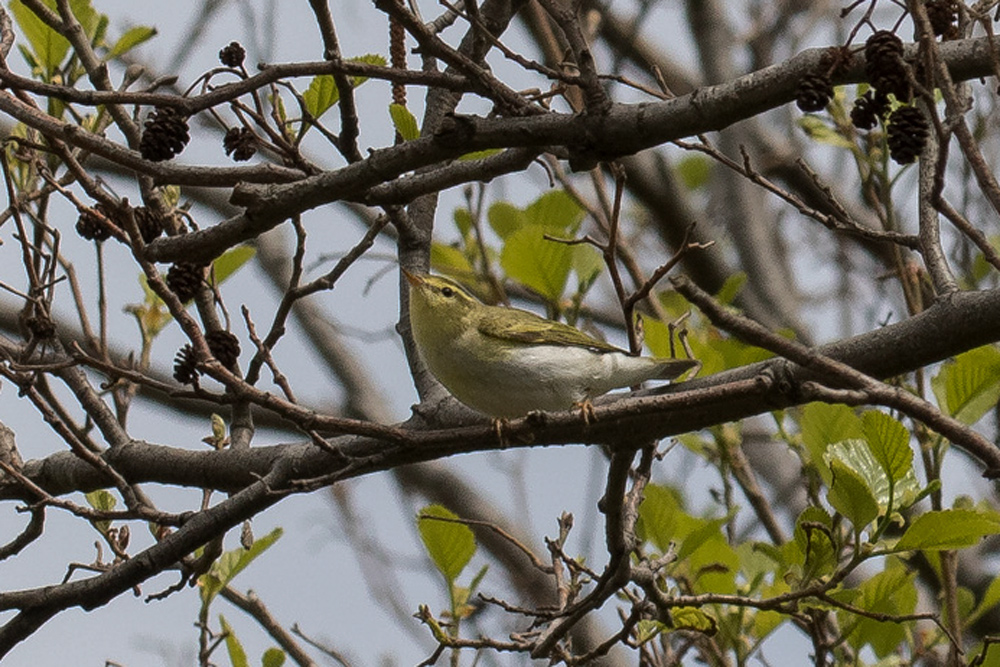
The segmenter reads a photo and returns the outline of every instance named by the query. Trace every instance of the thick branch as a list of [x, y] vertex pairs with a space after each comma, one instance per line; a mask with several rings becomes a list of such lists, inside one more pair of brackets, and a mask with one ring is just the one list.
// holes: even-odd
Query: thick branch
[[[307, 444], [261, 447], [246, 451], [198, 452], [138, 442], [109, 450], [103, 456], [130, 483], [151, 482], [234, 491], [245, 487], [280, 463], [291, 467], [304, 490], [413, 463], [424, 462], [469, 452], [582, 443], [620, 446], [621, 433], [629, 433], [630, 442], [641, 439], [663, 438], [796, 405], [809, 400], [802, 384], [817, 378], [813, 372], [781, 359], [750, 365], [666, 388], [605, 397], [595, 402], [597, 421], [585, 425], [577, 410], [512, 421], [505, 429], [505, 442], [498, 442], [493, 424], [481, 419], [477, 425], [423, 430], [412, 422], [394, 430], [401, 438], [392, 443], [374, 438], [347, 436], [331, 440], [342, 456], [332, 456], [329, 449]], [[821, 353], [878, 379], [907, 373], [981, 345], [1000, 341], [1000, 290], [953, 294], [912, 319], [816, 349]], [[106, 484], [106, 479], [72, 454], [64, 452], [24, 463], [23, 474], [53, 495], [92, 490]], [[455, 423], [469, 423], [470, 411], [455, 404], [442, 405], [434, 416]], [[23, 498], [26, 493], [17, 484], [0, 485], [0, 499]], [[1000, 450], [994, 460], [979, 460], [986, 469], [1000, 468]]]

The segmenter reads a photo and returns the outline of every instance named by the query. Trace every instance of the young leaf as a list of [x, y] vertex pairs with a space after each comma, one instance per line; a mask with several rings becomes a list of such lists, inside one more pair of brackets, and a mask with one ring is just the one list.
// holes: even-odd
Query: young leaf
[[572, 266], [574, 247], [545, 239], [544, 235], [549, 230], [539, 225], [528, 225], [521, 228], [506, 238], [501, 253], [500, 264], [509, 277], [523, 284], [551, 302], [557, 302], [562, 298]]
[[[832, 596], [871, 612], [897, 615], [913, 614], [917, 603], [917, 589], [913, 582], [917, 574], [908, 571], [896, 558], [887, 559], [885, 570], [873, 576], [854, 590], [839, 591]], [[838, 611], [841, 628], [846, 628], [848, 643], [857, 651], [867, 644], [871, 646], [876, 656], [881, 659], [894, 654], [905, 637], [907, 628], [899, 623], [877, 621], [870, 618], [859, 617], [846, 611]]]
[[722, 303], [728, 305], [732, 304], [736, 297], [748, 280], [748, 275], [744, 272], [740, 271], [734, 273], [727, 278], [722, 286], [716, 294], [716, 298]]
[[853, 410], [848, 406], [836, 404], [811, 403], [802, 407], [799, 420], [802, 441], [806, 446], [811, 462], [816, 465], [825, 483], [830, 484], [830, 471], [824, 459], [824, 453], [830, 444], [851, 438], [860, 438], [862, 434], [860, 422]]
[[242, 245], [230, 249], [217, 258], [213, 263], [213, 273], [216, 283], [221, 283], [233, 274], [255, 255], [256, 251], [252, 246]]
[[[348, 59], [349, 62], [372, 65], [382, 67], [384, 67], [388, 64], [386, 58], [379, 54], [372, 53], [353, 57]], [[351, 77], [352, 86], [356, 88], [367, 81], [369, 77], [359, 75]]]
[[107, 489], [99, 489], [94, 491], [90, 492], [85, 495], [85, 499], [91, 507], [99, 511], [113, 511], [117, 504], [117, 500]]
[[[99, 489], [88, 493], [85, 496], [87, 503], [96, 510], [106, 512], [113, 511], [118, 502], [112, 493], [104, 489]], [[93, 522], [94, 527], [102, 534], [106, 535], [111, 526], [111, 520], [102, 520]]]
[[457, 515], [440, 505], [431, 505], [421, 510], [418, 516], [418, 529], [426, 550], [437, 568], [449, 584], [453, 583], [475, 553], [476, 543], [471, 529], [460, 523], [438, 520], [432, 517], [458, 519]]
[[278, 527], [263, 537], [256, 539], [250, 549], [240, 547], [225, 553], [216, 561], [212, 565], [208, 572], [198, 578], [203, 607], [208, 605], [221, 589], [227, 585], [241, 572], [260, 555], [274, 544], [283, 535], [283, 529]]
[[249, 661], [245, 650], [240, 642], [231, 626], [229, 625], [224, 616], [220, 615], [220, 624], [224, 634], [227, 651], [232, 667], [249, 667]]
[[945, 364], [937, 375], [933, 377], [931, 383], [940, 408], [964, 424], [970, 425], [975, 423], [1000, 400], [1000, 349], [993, 345], [989, 345], [971, 350], [958, 356], [952, 361]]
[[459, 232], [463, 240], [470, 239], [474, 228], [474, 222], [471, 211], [467, 208], [463, 207], [457, 207], [453, 213], [453, 218], [456, 228]]
[[[724, 519], [710, 520], [693, 518], [690, 522], [696, 529], [688, 531], [680, 548], [685, 549], [687, 542], [693, 540], [701, 543], [687, 558], [676, 565], [676, 570], [681, 576], [692, 584], [692, 592], [696, 594], [708, 593], [737, 594], [736, 578], [739, 568], [739, 559], [734, 549], [730, 546], [719, 528], [724, 523]], [[710, 526], [698, 524], [715, 524]], [[711, 531], [704, 540], [708, 530]]]
[[893, 482], [899, 482], [912, 468], [913, 453], [909, 445], [909, 433], [903, 424], [889, 415], [880, 411], [871, 410], [862, 415], [862, 429], [872, 455]]
[[605, 268], [603, 256], [595, 247], [585, 244], [573, 246], [571, 262], [578, 281], [578, 288], [580, 292], [586, 292], [594, 283]]
[[582, 221], [586, 212], [569, 194], [562, 190], [553, 190], [542, 195], [524, 209], [526, 224], [543, 226], [548, 233], [561, 234], [574, 234]]
[[281, 667], [285, 664], [287, 657], [283, 650], [273, 647], [266, 650], [263, 655], [261, 661], [262, 667]]
[[877, 517], [879, 507], [871, 490], [866, 483], [863, 477], [838, 459], [831, 459], [830, 464], [832, 479], [832, 484], [827, 496], [829, 502], [836, 510], [850, 521], [858, 530], [867, 525]]
[[781, 557], [785, 563], [806, 565], [814, 575], [823, 575], [831, 572], [836, 565], [838, 546], [835, 542], [836, 537], [833, 531], [833, 518], [821, 507], [812, 506], [804, 509], [796, 520], [794, 539], [782, 546]]
[[488, 571], [489, 567], [488, 564], [484, 564], [473, 578], [467, 590], [469, 595], [470, 596], [474, 594]]
[[306, 109], [314, 119], [318, 119], [339, 100], [339, 91], [332, 75], [325, 74], [314, 77], [306, 91], [302, 95]]
[[[9, 4], [12, 13], [21, 31], [30, 46], [28, 50], [31, 54], [46, 81], [50, 80], [68, 53], [70, 44], [65, 38], [45, 23], [19, 0], [15, 0]], [[46, 2], [47, 7], [54, 7], [55, 2]]]
[[466, 255], [458, 248], [432, 240], [430, 259], [432, 268], [441, 273], [458, 277], [466, 277], [474, 275], [475, 271]]
[[947, 509], [938, 511], [930, 511], [918, 516], [908, 528], [895, 546], [894, 551], [898, 552], [916, 550], [932, 551], [958, 549], [974, 546], [986, 536], [1000, 533], [1000, 515], [967, 509]]
[[718, 625], [715, 619], [696, 607], [678, 607], [671, 610], [671, 618], [673, 622], [674, 629], [692, 630], [710, 636], [714, 636], [718, 630]]
[[675, 538], [677, 531], [677, 521], [683, 510], [679, 496], [673, 489], [655, 484], [648, 484], [644, 490], [642, 502], [639, 507], [639, 519], [637, 530], [641, 539], [645, 541], [649, 541], [661, 552], [666, 552], [671, 542]]
[[111, 48], [104, 57], [104, 61], [110, 61], [130, 51], [140, 45], [153, 38], [157, 33], [156, 28], [147, 26], [136, 26], [126, 31]]
[[993, 579], [977, 605], [963, 620], [966, 625], [971, 625], [997, 605], [1000, 604], [1000, 575]]
[[842, 148], [855, 149], [854, 143], [845, 137], [817, 116], [811, 115], [806, 115], [799, 118], [798, 123], [810, 138], [820, 143]]
[[[318, 119], [328, 110], [339, 101], [340, 92], [335, 82], [333, 75], [325, 74], [314, 77], [306, 91], [302, 95], [306, 109], [314, 119]], [[373, 54], [369, 54], [352, 58], [348, 61], [383, 66], [386, 62], [383, 56]], [[368, 77], [356, 76], [351, 79], [352, 86], [357, 87], [366, 81]], [[302, 132], [309, 128], [309, 124], [303, 126]]]
[[713, 163], [707, 156], [694, 154], [690, 154], [685, 156], [678, 161], [675, 169], [685, 187], [689, 190], [696, 190], [706, 185], [712, 172], [713, 167]]
[[507, 202], [496, 202], [489, 207], [487, 214], [487, 219], [491, 228], [501, 239], [505, 239], [525, 224], [526, 219], [523, 211]]
[[405, 142], [420, 138], [420, 132], [416, 118], [408, 108], [402, 105], [393, 103], [389, 107], [390, 114], [395, 128]]
[[[93, 46], [103, 37], [103, 32], [106, 28], [108, 24], [108, 20], [106, 16], [96, 11], [93, 7], [90, 0], [70, 0], [70, 5], [72, 12], [83, 29]], [[47, 3], [54, 7], [56, 3]]]
[[660, 621], [648, 619], [641, 619], [636, 626], [636, 643], [639, 645], [643, 644], [654, 638], [662, 632], [669, 631], [669, 627]]

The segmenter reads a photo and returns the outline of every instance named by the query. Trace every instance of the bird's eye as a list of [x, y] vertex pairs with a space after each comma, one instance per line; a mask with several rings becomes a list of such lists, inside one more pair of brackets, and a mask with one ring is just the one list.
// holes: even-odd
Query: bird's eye
[[446, 297], [450, 297], [454, 296], [455, 292], [451, 287], [445, 287], [441, 288], [441, 291], [442, 295]]

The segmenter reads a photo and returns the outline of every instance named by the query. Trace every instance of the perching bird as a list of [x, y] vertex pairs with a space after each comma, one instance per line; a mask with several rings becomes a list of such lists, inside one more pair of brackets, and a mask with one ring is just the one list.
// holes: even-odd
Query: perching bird
[[520, 417], [534, 411], [557, 411], [589, 406], [590, 400], [613, 389], [635, 385], [651, 379], [674, 379], [698, 363], [693, 360], [633, 356], [621, 349], [592, 337], [569, 325], [544, 318], [524, 310], [486, 305], [475, 298], [461, 285], [447, 278], [428, 274], [414, 274], [403, 270], [410, 285], [410, 321], [416, 346], [427, 367], [448, 391], [464, 404], [497, 419]]

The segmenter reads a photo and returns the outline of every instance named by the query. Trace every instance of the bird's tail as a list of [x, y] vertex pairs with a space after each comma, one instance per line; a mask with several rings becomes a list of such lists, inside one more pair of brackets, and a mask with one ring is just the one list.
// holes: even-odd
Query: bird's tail
[[654, 379], [670, 380], [675, 379], [690, 369], [701, 365], [701, 362], [691, 359], [669, 359], [663, 358], [658, 360], [658, 373]]

